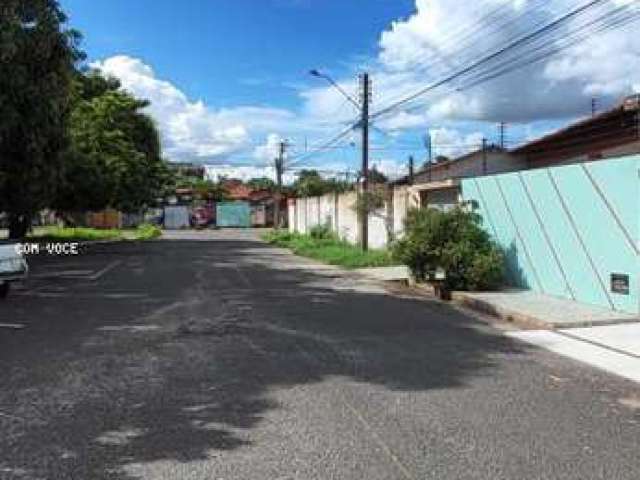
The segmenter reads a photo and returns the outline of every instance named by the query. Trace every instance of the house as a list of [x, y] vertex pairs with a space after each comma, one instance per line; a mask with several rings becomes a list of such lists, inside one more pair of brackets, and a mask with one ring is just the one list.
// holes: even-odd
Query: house
[[614, 108], [589, 118], [585, 119], [538, 139], [514, 149], [511, 153], [525, 159], [528, 168], [537, 168], [570, 164], [621, 156], [640, 152], [640, 93], [626, 98]]
[[251, 187], [244, 183], [240, 180], [234, 179], [228, 179], [230, 180], [225, 180], [220, 184], [226, 191], [228, 199], [234, 201], [249, 201], [253, 190]]
[[454, 159], [445, 160], [427, 165], [413, 175], [413, 179], [405, 177], [393, 183], [397, 186], [407, 185], [410, 194], [414, 199], [412, 203], [416, 206], [448, 209], [459, 203], [461, 179], [499, 173], [521, 170], [528, 167], [524, 158], [495, 145], [488, 145]]
[[495, 145], [489, 145], [452, 160], [446, 160], [429, 165], [417, 172], [412, 180], [407, 176], [393, 183], [395, 187], [406, 186], [414, 206], [448, 209], [460, 202], [460, 185], [462, 179], [553, 166], [557, 166], [623, 156], [640, 152], [640, 94], [627, 97], [617, 106], [605, 112], [580, 121], [555, 132], [511, 150], [507, 150]]
[[[243, 203], [249, 206], [249, 210], [250, 220], [244, 219], [244, 224], [248, 223], [255, 227], [273, 226], [275, 222], [275, 211], [276, 197], [275, 193], [267, 189], [254, 189], [240, 180], [230, 179], [221, 183], [226, 190], [229, 202]], [[282, 216], [286, 210], [286, 198], [282, 198], [280, 208]]]

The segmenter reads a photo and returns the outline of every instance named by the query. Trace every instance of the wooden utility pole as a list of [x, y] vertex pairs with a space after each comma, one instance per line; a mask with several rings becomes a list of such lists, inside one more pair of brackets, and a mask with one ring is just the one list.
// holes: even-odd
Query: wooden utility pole
[[414, 182], [414, 170], [415, 166], [414, 162], [414, 158], [413, 156], [409, 156], [409, 183], [411, 186]]
[[362, 172], [363, 178], [362, 182], [363, 198], [361, 212], [361, 246], [364, 251], [368, 250], [368, 204], [369, 198], [368, 194], [369, 166], [369, 128], [370, 124], [369, 113], [369, 108], [371, 95], [369, 74], [366, 72], [361, 75], [361, 117], [362, 139]]
[[483, 175], [486, 175], [488, 170], [487, 159], [487, 139], [483, 137], [482, 142], [482, 169]]
[[427, 161], [428, 181], [431, 182], [432, 178], [433, 155], [432, 140], [431, 133], [428, 129], [425, 135], [424, 140], [425, 147], [427, 151]]
[[278, 156], [275, 160], [276, 174], [276, 189], [274, 211], [274, 225], [275, 229], [279, 229], [281, 225], [281, 215], [280, 208], [282, 200], [282, 185], [284, 165], [284, 161], [287, 145], [286, 141], [282, 140], [279, 145], [279, 149]]
[[503, 150], [505, 147], [506, 123], [502, 121], [499, 125], [500, 141], [500, 145]]

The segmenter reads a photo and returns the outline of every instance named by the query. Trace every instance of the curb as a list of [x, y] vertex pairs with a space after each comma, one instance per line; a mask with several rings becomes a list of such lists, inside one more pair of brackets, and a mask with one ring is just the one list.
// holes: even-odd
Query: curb
[[514, 324], [523, 328], [532, 329], [546, 329], [550, 330], [563, 327], [562, 325], [552, 324], [537, 317], [532, 316], [513, 310], [500, 307], [486, 301], [471, 297], [464, 292], [452, 292], [452, 301], [457, 304], [463, 307], [468, 308], [477, 312], [494, 317], [509, 323]]
[[452, 300], [456, 303], [462, 306], [497, 318], [509, 323], [528, 329], [537, 329], [554, 330], [563, 329], [584, 328], [625, 324], [638, 323], [638, 318], [634, 317], [625, 318], [621, 317], [598, 320], [573, 321], [569, 322], [555, 321], [550, 321], [523, 313], [519, 311], [501, 307], [487, 301], [472, 297], [465, 292], [452, 292]]

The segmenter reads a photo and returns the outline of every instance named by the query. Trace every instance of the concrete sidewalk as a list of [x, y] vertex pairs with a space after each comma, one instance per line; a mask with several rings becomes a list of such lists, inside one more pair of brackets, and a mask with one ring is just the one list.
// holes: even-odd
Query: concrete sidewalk
[[[453, 292], [452, 299], [466, 307], [512, 322], [524, 327], [553, 328], [574, 328], [622, 324], [640, 322], [640, 316], [623, 312], [619, 312], [597, 306], [577, 302], [570, 300], [521, 289], [509, 289], [497, 292]], [[393, 282], [410, 282], [410, 272], [407, 266], [392, 266], [388, 267], [356, 269], [354, 272], [370, 280]], [[419, 288], [431, 293], [430, 285], [419, 285]]]
[[555, 331], [543, 330], [507, 332], [506, 335], [564, 356], [590, 365], [621, 377], [640, 383], [640, 323], [620, 325], [571, 329], [564, 329]]
[[452, 299], [465, 306], [523, 326], [532, 326], [542, 328], [574, 328], [633, 323], [640, 321], [638, 315], [615, 311], [600, 307], [542, 294], [531, 291], [514, 289], [498, 292], [454, 292]]
[[618, 312], [598, 307], [524, 290], [511, 290], [509, 291], [485, 293], [456, 292], [453, 297], [455, 301], [470, 308], [490, 314], [525, 328], [533, 327], [538, 329], [506, 332], [506, 335], [627, 379], [640, 383], [640, 318], [636, 315]]

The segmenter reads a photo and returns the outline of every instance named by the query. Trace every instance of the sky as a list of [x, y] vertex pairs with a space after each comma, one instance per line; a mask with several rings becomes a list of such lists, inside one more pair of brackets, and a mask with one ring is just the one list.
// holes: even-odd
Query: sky
[[[125, 89], [152, 102], [148, 110], [160, 129], [166, 158], [172, 161], [208, 164], [212, 173], [245, 178], [273, 174], [272, 165], [280, 139], [288, 141], [288, 180], [301, 168], [315, 168], [330, 173], [359, 170], [360, 133], [350, 128], [359, 112], [325, 80], [308, 75], [315, 68], [335, 79], [347, 93], [358, 99], [358, 73], [370, 71], [373, 92], [371, 109], [374, 115], [400, 99], [442, 79], [587, 1], [583, 0], [479, 0], [470, 5], [468, 0], [132, 0], [61, 0], [71, 26], [83, 32], [88, 65], [120, 79]], [[464, 83], [449, 84], [375, 118], [371, 141], [371, 164], [393, 177], [404, 173], [411, 154], [419, 165], [426, 159], [425, 136], [429, 131], [434, 155], [456, 156], [479, 147], [483, 139], [498, 143], [498, 123], [506, 122], [508, 147], [537, 137], [591, 112], [591, 99], [596, 97], [600, 108], [608, 108], [630, 93], [640, 91], [640, 40], [629, 25], [596, 34], [536, 64], [468, 89]], [[602, 14], [638, 13], [638, 0], [604, 0], [595, 8], [561, 25], [549, 41], [559, 45], [575, 31], [587, 28]], [[345, 130], [346, 134], [325, 150], [316, 148]], [[510, 62], [517, 62], [523, 52], [515, 53]], [[499, 65], [489, 65], [487, 72], [498, 71]]]

